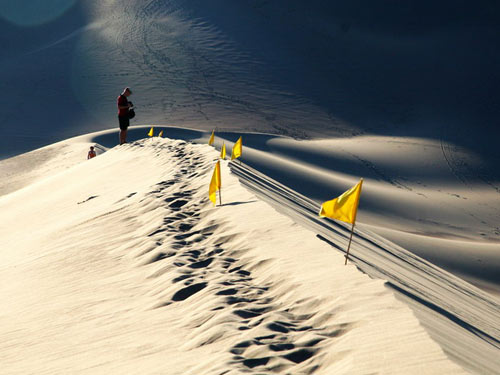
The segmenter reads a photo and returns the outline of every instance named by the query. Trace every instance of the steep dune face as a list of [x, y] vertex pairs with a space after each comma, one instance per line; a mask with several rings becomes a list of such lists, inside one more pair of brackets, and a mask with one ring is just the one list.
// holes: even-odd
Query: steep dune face
[[[21, 24], [20, 7], [30, 8], [27, 1], [12, 2], [2, 1], [0, 7], [0, 42], [2, 46], [0, 53], [0, 70], [2, 114], [0, 118], [0, 130], [2, 137], [0, 144], [2, 150], [0, 157], [17, 154], [63, 139], [67, 135], [91, 125], [91, 119], [79, 106], [76, 94], [71, 86], [71, 68], [75, 54], [75, 47], [78, 40], [78, 34], [88, 23], [80, 5], [76, 3], [61, 14], [57, 11], [54, 18], [46, 17], [36, 19], [36, 5], [30, 14], [30, 24]], [[13, 8], [10, 12], [6, 12], [5, 7]]]
[[500, 61], [498, 49], [498, 5], [491, 3], [470, 5], [448, 1], [437, 4], [429, 1], [418, 2], [366, 4], [362, 2], [290, 1], [159, 1], [67, 1], [40, 20], [19, 24], [19, 14], [29, 11], [28, 2], [16, 2], [15, 17], [3, 11], [0, 26], [4, 48], [0, 60], [0, 77], [4, 85], [2, 131], [13, 141], [3, 143], [3, 155], [16, 153], [72, 135], [115, 126], [115, 98], [124, 85], [135, 87], [134, 103], [138, 106], [138, 121], [193, 126], [206, 129], [216, 126], [234, 130], [256, 130], [302, 137], [365, 134], [416, 136], [443, 140], [472, 149], [486, 156], [498, 156], [495, 143], [498, 108], [496, 90], [500, 82], [496, 67]]

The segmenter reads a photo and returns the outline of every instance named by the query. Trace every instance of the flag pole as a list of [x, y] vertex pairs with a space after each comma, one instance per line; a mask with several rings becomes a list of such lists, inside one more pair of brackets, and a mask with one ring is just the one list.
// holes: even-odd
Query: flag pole
[[345, 265], [347, 265], [348, 258], [349, 254], [350, 247], [351, 245], [352, 239], [355, 223], [354, 221], [352, 225], [351, 232], [349, 242], [347, 250], [345, 257]]
[[220, 206], [222, 206], [221, 190], [221, 188], [219, 188], [219, 189], [219, 196]]

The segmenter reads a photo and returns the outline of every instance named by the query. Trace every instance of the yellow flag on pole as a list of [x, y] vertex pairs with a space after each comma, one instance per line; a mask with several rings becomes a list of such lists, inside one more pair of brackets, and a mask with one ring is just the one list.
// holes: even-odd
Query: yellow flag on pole
[[225, 159], [226, 157], [226, 148], [225, 143], [223, 143], [220, 156], [221, 159]]
[[323, 203], [319, 214], [322, 217], [326, 217], [354, 224], [356, 220], [357, 210], [359, 203], [363, 180], [362, 178], [359, 183], [336, 198], [332, 200]]
[[231, 160], [233, 160], [241, 156], [242, 154], [242, 138], [240, 135], [240, 137], [236, 142], [233, 147], [232, 150]]
[[212, 145], [214, 142], [214, 136], [215, 138], [214, 130], [213, 130], [209, 139], [208, 144], [208, 145]]
[[154, 133], [154, 129], [152, 126], [148, 134], [146, 134], [150, 137], [152, 137]]
[[160, 131], [158, 136], [161, 137], [163, 136], [163, 130]]
[[212, 177], [209, 187], [209, 198], [216, 206], [216, 192], [221, 189], [221, 180], [220, 165], [220, 161], [217, 161]]

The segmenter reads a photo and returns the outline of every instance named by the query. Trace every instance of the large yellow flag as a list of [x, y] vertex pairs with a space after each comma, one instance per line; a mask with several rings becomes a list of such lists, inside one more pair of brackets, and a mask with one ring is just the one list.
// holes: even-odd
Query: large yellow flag
[[150, 137], [152, 137], [154, 133], [154, 129], [152, 126], [148, 134], [146, 134]]
[[226, 157], [226, 150], [225, 143], [223, 143], [220, 156], [221, 159], [225, 159]]
[[354, 224], [356, 220], [357, 211], [362, 187], [363, 179], [361, 179], [359, 183], [338, 197], [332, 200], [324, 202], [321, 207], [319, 215], [323, 217], [327, 217]]
[[231, 161], [241, 156], [242, 154], [242, 138], [240, 135], [240, 137], [234, 145], [232, 149]]
[[217, 190], [220, 190], [221, 186], [220, 160], [218, 161], [215, 167], [209, 187], [209, 198], [216, 206], [216, 194]]
[[214, 139], [215, 135], [214, 134], [214, 130], [213, 130], [208, 142], [208, 145], [212, 145], [214, 143]]
[[162, 137], [163, 135], [163, 131], [162, 129], [159, 133], [158, 137]]

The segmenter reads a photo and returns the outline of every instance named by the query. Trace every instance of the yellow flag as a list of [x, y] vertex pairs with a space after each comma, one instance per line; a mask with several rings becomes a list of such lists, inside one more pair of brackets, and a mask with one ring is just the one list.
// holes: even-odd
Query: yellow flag
[[213, 130], [209, 140], [208, 143], [208, 145], [212, 145], [214, 143], [214, 139], [215, 135], [214, 134], [214, 130]]
[[163, 130], [161, 130], [158, 136], [161, 137], [163, 136]]
[[356, 220], [357, 211], [362, 187], [363, 179], [361, 179], [359, 183], [338, 197], [332, 200], [323, 203], [319, 214], [322, 217], [327, 217], [354, 224]]
[[223, 143], [220, 156], [221, 159], [225, 159], [226, 157], [226, 150], [225, 143]]
[[221, 161], [218, 161], [215, 167], [209, 187], [209, 198], [216, 206], [216, 194], [217, 190], [220, 190], [221, 186], [220, 162]]
[[240, 137], [234, 145], [232, 149], [231, 161], [241, 156], [242, 154], [242, 138], [240, 135]]
[[154, 129], [152, 126], [148, 134], [149, 137], [152, 137], [154, 133]]

